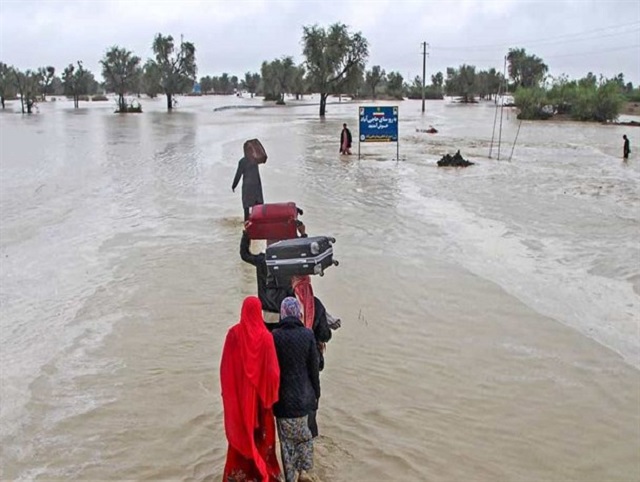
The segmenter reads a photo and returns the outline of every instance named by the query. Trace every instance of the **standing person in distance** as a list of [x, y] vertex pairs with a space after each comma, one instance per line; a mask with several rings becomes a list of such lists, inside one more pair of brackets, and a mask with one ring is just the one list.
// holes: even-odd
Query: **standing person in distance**
[[623, 159], [627, 159], [629, 158], [630, 148], [630, 142], [626, 135], [623, 135], [624, 142], [623, 147]]
[[[244, 221], [248, 220], [251, 207], [258, 204], [264, 204], [263, 194], [259, 169], [259, 163], [255, 160], [250, 159], [245, 155], [239, 160], [236, 173], [232, 185], [232, 191], [234, 192], [242, 177], [242, 201], [244, 212]], [[264, 156], [266, 160], [266, 152]]]
[[341, 131], [340, 144], [340, 153], [343, 154], [351, 155], [352, 135], [350, 131], [347, 127], [347, 123], [343, 123], [343, 130]]
[[223, 482], [233, 482], [254, 480], [264, 482], [279, 482], [281, 473], [275, 451], [276, 435], [273, 406], [278, 399], [280, 380], [280, 372], [273, 338], [266, 328], [263, 321], [260, 301], [257, 297], [249, 296], [243, 301], [240, 322], [229, 329], [223, 349], [220, 366], [220, 378], [224, 411], [224, 426], [228, 445]]

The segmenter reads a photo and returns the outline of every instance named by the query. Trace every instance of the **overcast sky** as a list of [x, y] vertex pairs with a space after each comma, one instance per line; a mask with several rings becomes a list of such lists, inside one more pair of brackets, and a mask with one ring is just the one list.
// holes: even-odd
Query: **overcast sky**
[[610, 77], [622, 71], [627, 81], [640, 84], [640, 0], [559, 0], [537, 1], [511, 0], [441, 0], [437, 1], [383, 0], [344, 0], [340, 1], [288, 0], [0, 0], [0, 61], [24, 69], [52, 65], [60, 72], [68, 63], [80, 60], [99, 77], [101, 59], [108, 47], [117, 45], [128, 48], [144, 59], [150, 57], [152, 38], [159, 32], [195, 42], [199, 77], [227, 72], [241, 77], [247, 71], [259, 71], [261, 61], [291, 55], [300, 63], [302, 26], [316, 23], [323, 26], [336, 22], [346, 23], [352, 31], [361, 31], [370, 43], [369, 66], [379, 64], [387, 71], [397, 70], [406, 78], [422, 74], [421, 41], [430, 43], [427, 76], [465, 62], [481, 68], [495, 67], [501, 70], [508, 47], [522, 47], [546, 61], [552, 75], [567, 74], [571, 77], [581, 77], [590, 71]]

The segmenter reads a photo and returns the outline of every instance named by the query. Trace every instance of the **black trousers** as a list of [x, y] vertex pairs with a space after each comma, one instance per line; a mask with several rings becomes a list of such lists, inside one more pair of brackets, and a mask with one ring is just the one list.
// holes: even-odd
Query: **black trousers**
[[317, 410], [314, 410], [309, 413], [308, 418], [308, 426], [311, 432], [313, 437], [316, 438], [318, 435], [318, 429], [316, 417], [317, 413]]
[[250, 208], [248, 207], [244, 207], [244, 221], [247, 221], [249, 219], [250, 213]]

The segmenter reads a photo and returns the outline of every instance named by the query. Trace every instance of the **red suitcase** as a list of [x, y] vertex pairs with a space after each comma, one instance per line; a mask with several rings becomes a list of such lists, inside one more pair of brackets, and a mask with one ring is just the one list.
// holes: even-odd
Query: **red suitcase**
[[245, 228], [249, 239], [258, 239], [277, 240], [292, 239], [297, 237], [297, 218], [299, 211], [295, 203], [290, 202], [286, 203], [277, 203], [256, 205], [251, 208], [251, 212]]

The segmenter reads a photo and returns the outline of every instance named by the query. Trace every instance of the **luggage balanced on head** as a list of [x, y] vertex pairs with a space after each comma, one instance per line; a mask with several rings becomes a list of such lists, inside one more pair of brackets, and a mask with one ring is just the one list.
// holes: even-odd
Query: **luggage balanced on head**
[[257, 205], [253, 206], [245, 228], [249, 239], [264, 239], [277, 241], [287, 239], [291, 239], [296, 237], [299, 224], [298, 217], [303, 211], [292, 202], [286, 203], [276, 203]]
[[277, 242], [267, 247], [266, 252], [266, 262], [269, 273], [277, 279], [285, 279], [295, 275], [311, 275], [315, 274], [323, 276], [325, 269], [333, 265], [339, 265], [338, 261], [333, 259], [333, 245], [335, 238], [324, 236], [309, 237], [290, 239]]
[[250, 139], [245, 142], [243, 146], [244, 156], [247, 159], [258, 164], [262, 164], [266, 163], [268, 157], [264, 148], [261, 142], [257, 139]]

